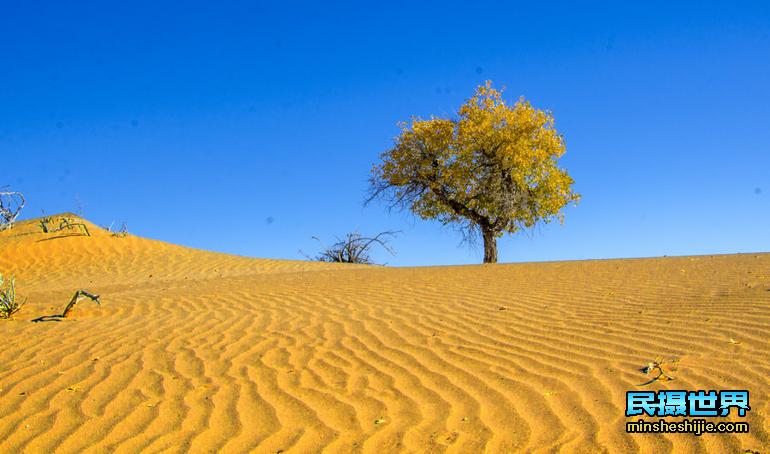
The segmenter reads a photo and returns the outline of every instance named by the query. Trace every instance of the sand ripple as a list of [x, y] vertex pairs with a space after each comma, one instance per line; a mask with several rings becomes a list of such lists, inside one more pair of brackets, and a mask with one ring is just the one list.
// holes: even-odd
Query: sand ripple
[[[199, 251], [135, 237], [117, 239], [93, 226], [94, 236], [47, 239], [28, 223], [0, 235], [0, 272], [18, 274], [20, 292], [30, 299], [15, 321], [0, 322], [5, 347], [0, 353], [0, 452], [390, 452], [739, 452], [770, 447], [770, 400], [770, 254], [758, 254], [480, 266], [387, 269], [246, 258]], [[648, 388], [707, 389], [750, 389], [753, 406], [746, 419], [753, 431], [743, 435], [629, 435], [625, 434], [624, 394], [646, 378], [638, 369], [654, 358], [680, 358], [675, 382], [655, 384]], [[29, 323], [33, 318], [58, 312], [77, 287], [102, 294], [102, 307], [83, 302], [68, 321]]]

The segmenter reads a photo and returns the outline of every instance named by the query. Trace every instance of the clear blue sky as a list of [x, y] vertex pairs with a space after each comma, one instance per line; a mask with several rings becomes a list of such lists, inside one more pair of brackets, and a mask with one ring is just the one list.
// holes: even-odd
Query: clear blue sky
[[313, 234], [327, 240], [357, 228], [365, 234], [392, 228], [404, 231], [395, 241], [397, 257], [377, 256], [393, 265], [480, 263], [482, 252], [459, 245], [460, 237], [452, 229], [387, 210], [381, 203], [363, 207], [369, 169], [398, 133], [396, 123], [413, 115], [450, 115], [486, 78], [505, 88], [508, 100], [524, 95], [537, 107], [552, 110], [568, 148], [562, 163], [573, 176], [583, 201], [566, 210], [565, 225], [550, 225], [500, 241], [501, 262], [770, 251], [770, 7], [768, 2], [691, 2], [619, 2], [577, 7], [570, 2], [462, 3], [392, 2], [308, 4], [277, 2], [4, 2], [0, 7], [0, 183], [25, 192], [29, 201], [24, 217], [78, 210], [97, 224], [126, 220], [131, 233], [194, 247], [259, 257], [299, 258], [318, 249]]

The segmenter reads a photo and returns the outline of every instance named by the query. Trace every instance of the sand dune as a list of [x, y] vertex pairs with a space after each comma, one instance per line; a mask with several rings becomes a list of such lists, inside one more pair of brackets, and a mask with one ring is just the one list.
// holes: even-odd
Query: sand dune
[[[770, 254], [755, 254], [452, 267], [384, 268], [245, 258], [190, 249], [132, 236], [117, 238], [89, 223], [92, 237], [45, 235], [29, 220], [0, 235], [0, 273], [17, 275], [19, 293], [29, 301], [13, 321], [0, 321], [3, 344], [0, 361], [0, 452], [300, 452], [591, 452], [766, 452], [770, 443]], [[648, 378], [638, 370], [654, 358], [679, 358], [674, 382], [656, 382], [642, 389], [747, 389], [751, 391], [750, 433], [738, 435], [626, 435], [625, 392]], [[31, 323], [33, 318], [58, 313], [79, 287], [102, 295], [101, 307], [84, 300], [67, 320]]]

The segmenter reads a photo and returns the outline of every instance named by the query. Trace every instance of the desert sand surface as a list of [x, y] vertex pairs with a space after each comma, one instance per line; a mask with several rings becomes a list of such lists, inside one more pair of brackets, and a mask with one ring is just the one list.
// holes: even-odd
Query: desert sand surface
[[[29, 301], [12, 320], [0, 320], [0, 453], [151, 452], [256, 452], [260, 453], [435, 452], [468, 453], [558, 452], [734, 453], [752, 450], [767, 452], [770, 444], [770, 253], [444, 267], [390, 268], [248, 258], [196, 250], [129, 235], [121, 239], [88, 222], [91, 237], [65, 232], [44, 235], [32, 219], [0, 234], [0, 272], [17, 276], [17, 292]], [[748, 389], [751, 395], [749, 435], [625, 434], [625, 391], [667, 389]], [[677, 358], [672, 381], [636, 386], [650, 378], [639, 370], [654, 359]], [[101, 294], [101, 306], [84, 299], [67, 319], [32, 323], [33, 318], [58, 314], [78, 288]]]

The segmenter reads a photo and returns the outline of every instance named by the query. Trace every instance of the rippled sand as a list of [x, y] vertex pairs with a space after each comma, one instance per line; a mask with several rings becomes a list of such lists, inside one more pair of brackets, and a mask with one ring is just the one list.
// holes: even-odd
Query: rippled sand
[[[29, 301], [12, 321], [0, 321], [0, 452], [60, 453], [81, 452], [441, 452], [743, 452], [746, 448], [766, 452], [770, 443], [770, 254], [757, 254], [450, 267], [387, 268], [245, 258], [190, 249], [132, 236], [117, 238], [89, 223], [91, 237], [41, 233], [32, 220], [0, 234], [0, 272], [17, 274], [18, 292]], [[747, 389], [751, 392], [750, 433], [743, 435], [626, 435], [625, 392], [632, 389], [682, 389]], [[655, 358], [677, 358], [675, 381], [635, 387], [649, 378], [639, 370]], [[31, 319], [58, 314], [79, 288], [101, 294], [102, 306], [82, 300], [68, 319], [31, 323]]]

